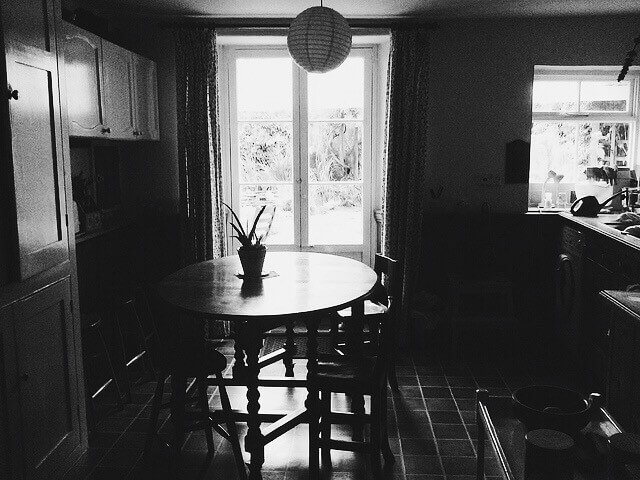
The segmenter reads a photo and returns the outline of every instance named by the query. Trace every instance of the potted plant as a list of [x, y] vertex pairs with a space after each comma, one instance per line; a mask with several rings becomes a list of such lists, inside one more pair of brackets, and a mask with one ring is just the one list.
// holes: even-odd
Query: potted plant
[[256, 229], [259, 220], [266, 208], [266, 205], [262, 206], [253, 223], [251, 230], [247, 233], [241, 223], [239, 218], [230, 206], [225, 203], [222, 203], [229, 209], [235, 221], [231, 220], [230, 224], [236, 234], [231, 236], [237, 239], [241, 244], [237, 251], [241, 262], [245, 278], [260, 278], [262, 274], [262, 269], [266, 253], [266, 246], [261, 243], [266, 236], [266, 232], [258, 237]]

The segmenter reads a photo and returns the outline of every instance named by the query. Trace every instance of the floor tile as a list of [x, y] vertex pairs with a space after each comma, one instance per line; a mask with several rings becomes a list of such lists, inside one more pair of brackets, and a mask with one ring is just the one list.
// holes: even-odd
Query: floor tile
[[406, 474], [442, 474], [443, 472], [441, 465], [440, 460], [437, 456], [413, 455], [403, 455]]
[[433, 429], [436, 439], [467, 439], [468, 435], [464, 425], [460, 424], [433, 424]]
[[443, 398], [447, 399], [453, 397], [450, 389], [446, 387], [423, 387], [422, 392], [425, 398]]
[[469, 440], [461, 440], [441, 439], [437, 439], [437, 445], [439, 453], [442, 456], [454, 457], [461, 456], [473, 456], [475, 455], [473, 447]]
[[442, 376], [426, 376], [420, 375], [418, 378], [422, 387], [446, 387], [448, 386], [446, 377]]
[[454, 424], [463, 423], [460, 415], [457, 410], [455, 411], [436, 411], [430, 412], [430, 418], [432, 423], [449, 424]]
[[425, 398], [425, 401], [428, 411], [432, 411], [447, 410], [451, 411], [456, 409], [456, 404], [452, 398]]
[[400, 442], [403, 455], [424, 455], [433, 456], [437, 455], [437, 450], [435, 441], [431, 438], [422, 439], [408, 438], [402, 438]]

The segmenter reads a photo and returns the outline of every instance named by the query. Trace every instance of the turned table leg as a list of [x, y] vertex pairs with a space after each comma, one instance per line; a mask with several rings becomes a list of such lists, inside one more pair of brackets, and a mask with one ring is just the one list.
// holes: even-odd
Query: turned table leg
[[296, 346], [294, 338], [294, 324], [292, 320], [286, 324], [286, 341], [284, 345], [285, 350], [286, 354], [283, 360], [285, 367], [285, 377], [294, 377], [294, 363], [293, 358], [296, 352]]
[[[245, 335], [246, 343], [244, 343], [247, 359], [246, 372], [247, 394], [247, 407], [248, 417], [247, 421], [248, 429], [245, 439], [245, 450], [251, 454], [251, 458], [249, 468], [250, 473], [249, 480], [258, 480], [262, 478], [261, 472], [261, 468], [264, 462], [264, 441], [260, 426], [259, 409], [260, 411], [258, 381], [259, 370], [258, 363], [260, 350], [262, 347], [262, 339], [259, 332], [250, 332], [251, 336]], [[247, 328], [244, 333], [249, 333]]]
[[244, 337], [244, 331], [245, 327], [243, 323], [237, 322], [234, 326], [235, 331], [233, 336], [234, 340], [234, 363], [232, 369], [232, 374], [235, 379], [240, 378], [246, 374], [247, 366], [245, 362], [245, 351], [243, 343], [241, 339]]
[[318, 362], [317, 355], [317, 334], [319, 318], [311, 318], [306, 320], [307, 336], [307, 382], [308, 394], [305, 405], [309, 413], [309, 479], [317, 479], [319, 475], [319, 453], [320, 415], [319, 394], [318, 387], [315, 380], [316, 378]]

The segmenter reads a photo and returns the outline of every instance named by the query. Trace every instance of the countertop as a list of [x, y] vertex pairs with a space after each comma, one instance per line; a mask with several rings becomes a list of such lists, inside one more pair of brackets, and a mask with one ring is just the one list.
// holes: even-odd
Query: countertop
[[636, 317], [640, 320], [640, 292], [632, 292], [612, 290], [605, 290], [599, 293], [602, 297]]
[[585, 217], [575, 216], [568, 212], [562, 212], [558, 214], [566, 220], [604, 235], [625, 245], [636, 250], [640, 251], [640, 239], [631, 235], [625, 234], [613, 227], [605, 223], [608, 222], [614, 222], [619, 214], [600, 214], [596, 217]]

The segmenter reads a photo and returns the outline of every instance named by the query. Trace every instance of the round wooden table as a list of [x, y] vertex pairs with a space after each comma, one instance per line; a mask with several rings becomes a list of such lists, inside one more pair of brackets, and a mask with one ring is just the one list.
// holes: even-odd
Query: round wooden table
[[[238, 256], [230, 256], [190, 265], [166, 277], [160, 284], [158, 290], [160, 298], [176, 309], [193, 315], [236, 322], [236, 337], [234, 375], [242, 378], [247, 387], [247, 434], [244, 448], [251, 453], [250, 478], [261, 478], [260, 468], [264, 462], [264, 445], [300, 422], [305, 412], [295, 412], [277, 422], [264, 433], [260, 428], [258, 378], [260, 368], [266, 363], [259, 358], [263, 332], [281, 325], [291, 325], [294, 319], [304, 320], [307, 328], [307, 387], [309, 391], [306, 408], [311, 410], [316, 408], [317, 392], [310, 381], [317, 366], [317, 330], [319, 321], [324, 315], [352, 306], [352, 318], [359, 324], [355, 330], [361, 330], [361, 322], [364, 314], [363, 303], [376, 284], [377, 276], [370, 267], [353, 259], [327, 254], [300, 252], [268, 252], [263, 270], [270, 273], [266, 278], [246, 280], [237, 277], [242, 270]], [[287, 342], [282, 354], [270, 355], [268, 363], [284, 358], [288, 376], [293, 376], [293, 332], [288, 328]]]

